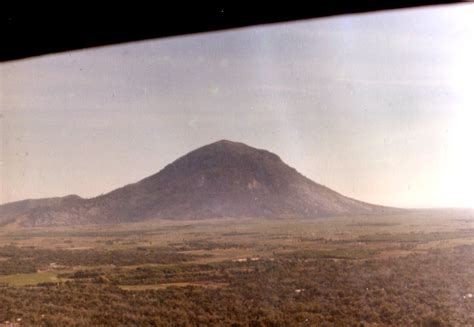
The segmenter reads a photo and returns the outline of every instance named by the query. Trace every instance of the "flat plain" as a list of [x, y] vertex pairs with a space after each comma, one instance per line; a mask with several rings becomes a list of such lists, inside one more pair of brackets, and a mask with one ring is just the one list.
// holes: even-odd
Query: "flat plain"
[[469, 210], [415, 210], [384, 216], [346, 216], [311, 219], [224, 219], [184, 221], [158, 220], [133, 224], [68, 227], [47, 227], [25, 228], [9, 224], [0, 230], [0, 323], [7, 324], [49, 326], [68, 325], [75, 326], [105, 325], [196, 326], [201, 325], [266, 326], [311, 325], [332, 326], [396, 326], [403, 325], [426, 326], [473, 326], [474, 319], [474, 212]]

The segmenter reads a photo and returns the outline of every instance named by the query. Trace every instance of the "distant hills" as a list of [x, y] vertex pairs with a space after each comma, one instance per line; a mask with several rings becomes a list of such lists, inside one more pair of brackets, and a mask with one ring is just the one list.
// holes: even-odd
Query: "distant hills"
[[242, 143], [222, 140], [194, 150], [168, 165], [159, 172], [136, 183], [127, 185], [111, 192], [91, 199], [85, 199], [72, 195], [66, 197], [21, 201], [0, 205], [0, 225], [16, 223], [26, 226], [46, 226], [119, 223], [135, 222], [152, 219], [250, 218], [315, 218], [324, 216], [383, 213], [394, 209], [361, 202], [344, 196], [322, 185], [315, 183], [284, 163], [276, 154], [248, 146]]

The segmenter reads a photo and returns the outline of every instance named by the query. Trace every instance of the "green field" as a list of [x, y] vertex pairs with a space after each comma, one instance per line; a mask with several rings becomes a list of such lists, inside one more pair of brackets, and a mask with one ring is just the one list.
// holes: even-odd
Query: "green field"
[[42, 283], [50, 283], [59, 282], [59, 279], [57, 278], [57, 274], [50, 272], [37, 272], [39, 273], [21, 274], [16, 274], [12, 275], [0, 276], [0, 284], [5, 284], [9, 286], [27, 286], [36, 285]]

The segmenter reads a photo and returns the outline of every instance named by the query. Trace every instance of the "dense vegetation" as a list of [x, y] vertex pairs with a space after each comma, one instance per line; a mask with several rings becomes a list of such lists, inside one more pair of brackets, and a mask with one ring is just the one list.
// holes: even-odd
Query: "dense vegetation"
[[4, 258], [0, 263], [0, 275], [6, 275], [18, 273], [36, 272], [41, 267], [50, 265], [71, 267], [76, 266], [114, 265], [119, 266], [143, 264], [149, 263], [160, 264], [177, 263], [187, 261], [195, 257], [191, 255], [179, 253], [171, 249], [155, 247], [140, 247], [112, 250], [87, 249], [81, 250], [73, 250], [39, 249], [31, 247], [27, 248], [22, 248], [14, 246], [0, 247], [0, 258]]
[[[350, 251], [337, 258], [301, 252], [239, 262], [231, 261], [204, 264], [192, 263], [176, 263], [162, 257], [161, 262], [166, 264], [134, 267], [92, 268], [60, 273], [64, 283], [45, 283], [34, 286], [17, 288], [6, 286], [0, 287], [0, 321], [20, 319], [27, 325], [54, 326], [62, 325], [75, 326], [105, 325], [167, 326], [227, 325], [240, 326], [291, 326], [296, 325], [345, 326], [382, 325], [411, 326], [471, 326], [474, 322], [474, 298], [468, 295], [474, 293], [474, 245], [463, 245], [453, 249], [433, 250], [422, 254], [380, 259], [372, 258], [370, 253], [363, 259], [358, 252], [350, 259]], [[63, 264], [110, 262], [120, 263], [143, 262], [148, 258], [158, 259], [158, 254], [169, 253], [161, 249], [140, 249], [116, 250], [111, 261], [103, 253], [73, 251], [68, 260], [62, 251], [46, 250], [3, 248], [0, 256], [13, 258], [15, 251], [27, 251], [33, 262], [54, 261]], [[188, 286], [157, 289], [146, 286], [188, 282]], [[128, 284], [143, 287], [133, 290], [127, 289]], [[188, 258], [176, 256], [179, 262]], [[124, 260], [129, 257], [136, 260]], [[97, 259], [90, 259], [95, 254]]]

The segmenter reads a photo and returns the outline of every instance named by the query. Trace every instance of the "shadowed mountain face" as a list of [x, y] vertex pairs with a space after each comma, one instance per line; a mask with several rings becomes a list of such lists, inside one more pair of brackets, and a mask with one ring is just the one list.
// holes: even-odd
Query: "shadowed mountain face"
[[[132, 222], [155, 218], [174, 219], [196, 219], [234, 217], [297, 218], [308, 218], [337, 215], [381, 213], [387, 208], [372, 205], [345, 197], [308, 179], [286, 164], [276, 155], [270, 152], [253, 148], [241, 143], [223, 140], [205, 146], [191, 152], [167, 166], [158, 173], [133, 184], [128, 185], [101, 196], [86, 200], [78, 198], [74, 201], [22, 211], [18, 216], [20, 223], [24, 225], [42, 226], [47, 225], [63, 225]], [[0, 206], [0, 216], [2, 208], [11, 204]]]

